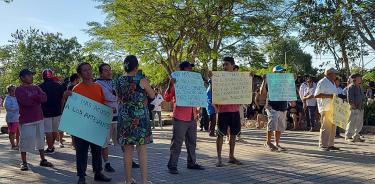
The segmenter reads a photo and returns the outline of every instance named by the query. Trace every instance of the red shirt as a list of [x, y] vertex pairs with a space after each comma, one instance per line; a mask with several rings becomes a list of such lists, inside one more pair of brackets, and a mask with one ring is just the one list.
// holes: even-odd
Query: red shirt
[[239, 112], [240, 110], [240, 105], [234, 104], [230, 104], [232, 105], [217, 105], [218, 109], [218, 113], [233, 112]]
[[19, 123], [22, 124], [32, 123], [38, 121], [43, 120], [42, 103], [47, 101], [47, 97], [40, 87], [34, 85], [26, 86], [22, 85], [18, 87], [17, 86], [15, 93], [17, 101], [19, 105], [19, 111], [20, 115], [19, 119]]
[[166, 91], [164, 95], [164, 97], [165, 101], [170, 102], [172, 101], [173, 105], [173, 118], [174, 118], [181, 121], [193, 121], [197, 115], [196, 108], [194, 107], [190, 107], [176, 106], [176, 101], [175, 90], [174, 85], [172, 85], [169, 90]]

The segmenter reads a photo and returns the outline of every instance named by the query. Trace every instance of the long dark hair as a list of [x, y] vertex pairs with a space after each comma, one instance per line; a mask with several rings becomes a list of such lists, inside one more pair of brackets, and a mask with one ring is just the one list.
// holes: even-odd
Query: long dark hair
[[132, 55], [128, 55], [124, 60], [124, 68], [125, 72], [130, 72], [135, 70], [138, 66], [138, 58], [137, 60], [136, 56]]

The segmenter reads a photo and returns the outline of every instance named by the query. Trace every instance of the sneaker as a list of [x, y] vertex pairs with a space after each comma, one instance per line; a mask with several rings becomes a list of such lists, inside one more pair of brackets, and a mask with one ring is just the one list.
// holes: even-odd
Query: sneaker
[[106, 182], [110, 182], [111, 180], [112, 179], [105, 176], [105, 175], [101, 173], [97, 173], [96, 175], [95, 173], [94, 179], [95, 181]]
[[47, 154], [50, 155], [55, 153], [55, 152], [54, 148], [50, 148], [52, 149], [48, 148], [44, 151], [46, 155]]
[[116, 171], [111, 167], [110, 163], [106, 163], [105, 166], [104, 170], [107, 172], [111, 172], [112, 173]]
[[312, 126], [309, 130], [309, 132], [313, 132], [314, 130]]
[[138, 164], [133, 161], [132, 162], [132, 168], [140, 168], [139, 164]]
[[45, 167], [53, 167], [53, 164], [49, 162], [45, 159], [40, 162], [40, 166]]
[[65, 147], [63, 143], [59, 143], [59, 147], [62, 148], [64, 148]]
[[179, 173], [176, 167], [168, 167], [170, 175], [171, 174], [179, 174]]
[[340, 150], [340, 148], [332, 146], [328, 148], [329, 150], [338, 151]]
[[202, 166], [198, 164], [196, 164], [189, 166], [188, 164], [187, 169], [198, 170], [204, 170], [206, 169]]
[[79, 177], [79, 179], [77, 183], [78, 184], [86, 184], [86, 182], [85, 177]]
[[25, 161], [25, 163], [21, 163], [20, 168], [21, 171], [28, 171], [28, 165]]
[[326, 147], [320, 147], [319, 150], [322, 151], [330, 151], [330, 149]]

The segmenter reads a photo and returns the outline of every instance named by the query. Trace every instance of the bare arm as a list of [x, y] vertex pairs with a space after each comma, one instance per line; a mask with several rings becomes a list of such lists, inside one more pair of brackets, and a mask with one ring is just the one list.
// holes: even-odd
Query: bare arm
[[145, 90], [147, 95], [151, 98], [154, 99], [155, 97], [155, 93], [156, 93], [152, 88], [148, 81], [146, 79], [142, 79], [140, 82], [142, 86], [143, 86]]

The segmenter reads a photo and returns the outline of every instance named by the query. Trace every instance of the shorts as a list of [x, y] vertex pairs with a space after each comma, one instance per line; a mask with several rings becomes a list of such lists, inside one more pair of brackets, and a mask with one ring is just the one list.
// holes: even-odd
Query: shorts
[[109, 130], [108, 135], [107, 134], [105, 145], [104, 143], [103, 148], [107, 148], [111, 143], [110, 142], [111, 138], [113, 142], [117, 142], [117, 121], [116, 123], [112, 122], [111, 127]]
[[58, 132], [58, 130], [60, 122], [61, 116], [58, 116], [54, 117], [44, 118], [44, 131], [45, 133]]
[[268, 119], [267, 127], [267, 131], [278, 131], [283, 132], [286, 130], [287, 124], [287, 111], [278, 111], [271, 109], [266, 109], [266, 111]]
[[35, 150], [43, 150], [44, 148], [45, 137], [44, 132], [44, 126], [43, 120], [26, 124], [21, 124], [20, 129], [20, 152], [32, 152]]
[[17, 130], [19, 130], [19, 123], [17, 122], [9, 122], [7, 123], [8, 129], [8, 133], [17, 133]]
[[238, 112], [225, 112], [223, 113], [219, 113], [218, 116], [218, 128], [217, 132], [218, 136], [226, 136], [227, 134], [228, 126], [230, 129], [230, 135], [236, 135], [240, 134], [241, 130], [241, 126], [240, 113]]

